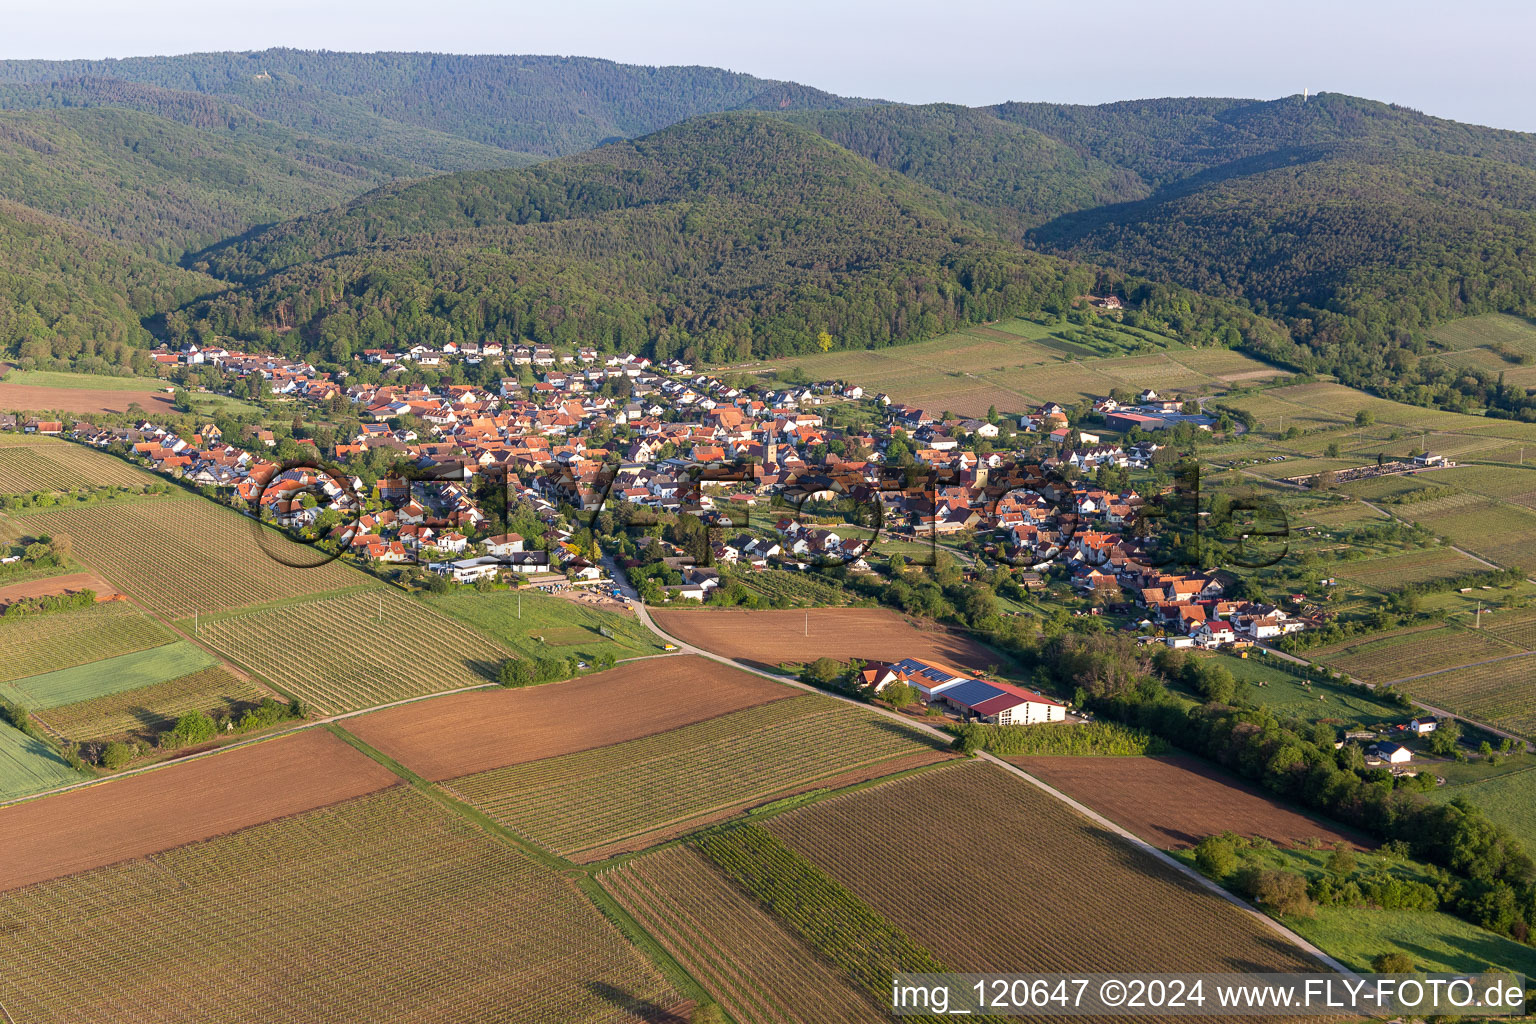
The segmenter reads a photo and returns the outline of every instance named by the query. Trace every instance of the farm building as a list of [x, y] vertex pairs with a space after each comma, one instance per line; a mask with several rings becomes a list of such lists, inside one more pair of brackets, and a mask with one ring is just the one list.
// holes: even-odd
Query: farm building
[[887, 665], [871, 684], [877, 692], [893, 682], [904, 682], [916, 689], [925, 700], [930, 700], [938, 693], [948, 688], [967, 682], [970, 678], [943, 667], [909, 658]]
[[1374, 749], [1375, 754], [1381, 759], [1391, 764], [1404, 764], [1412, 761], [1413, 755], [1411, 750], [1400, 744], [1389, 742], [1377, 743]]
[[1427, 717], [1419, 717], [1411, 720], [1407, 725], [1407, 729], [1417, 735], [1425, 735], [1434, 731], [1437, 727], [1438, 723], [1436, 719]]
[[1066, 705], [1041, 695], [1007, 684], [972, 679], [944, 689], [937, 699], [947, 703], [967, 718], [1000, 725], [1022, 725], [1065, 720]]

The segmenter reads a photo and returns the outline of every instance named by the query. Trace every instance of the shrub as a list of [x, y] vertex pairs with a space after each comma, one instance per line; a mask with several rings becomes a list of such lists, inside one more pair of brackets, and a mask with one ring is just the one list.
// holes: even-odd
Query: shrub
[[508, 659], [502, 663], [499, 672], [499, 682], [506, 687], [524, 687], [535, 683], [535, 668], [531, 661], [524, 659]]
[[1414, 974], [1415, 966], [1411, 958], [1401, 951], [1389, 951], [1377, 955], [1371, 962], [1372, 970], [1377, 973], [1390, 974]]
[[1196, 863], [1201, 872], [1214, 879], [1225, 878], [1237, 868], [1238, 860], [1235, 845], [1232, 840], [1222, 836], [1209, 836], [1199, 841], [1195, 848], [1195, 857]]
[[137, 755], [137, 746], [115, 740], [106, 746], [101, 756], [100, 762], [102, 766], [110, 770], [115, 770], [125, 765]]
[[1316, 909], [1308, 892], [1306, 880], [1299, 874], [1279, 869], [1246, 868], [1239, 874], [1239, 890], [1261, 906], [1278, 914], [1286, 916], [1312, 916]]
[[180, 716], [174, 727], [161, 737], [161, 745], [171, 749], [201, 743], [213, 738], [217, 731], [216, 725], [208, 715], [199, 711], [192, 711]]

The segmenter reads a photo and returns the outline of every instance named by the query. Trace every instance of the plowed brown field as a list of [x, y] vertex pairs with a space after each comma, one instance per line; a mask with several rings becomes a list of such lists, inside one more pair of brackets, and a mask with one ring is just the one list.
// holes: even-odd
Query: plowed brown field
[[497, 689], [474, 691], [410, 704], [348, 719], [344, 727], [355, 736], [426, 778], [437, 781], [640, 738], [774, 700], [795, 696], [799, 691], [695, 656], [641, 659], [608, 671], [566, 682], [513, 690]]
[[1096, 811], [1155, 846], [1167, 849], [1190, 848], [1203, 837], [1227, 830], [1288, 846], [1315, 837], [1328, 844], [1344, 842], [1365, 850], [1369, 840], [1279, 804], [1219, 768], [1187, 755], [1150, 757], [1012, 757], [1006, 759]]
[[398, 780], [395, 775], [327, 731], [311, 730], [9, 807], [0, 809], [0, 887], [2, 891], [158, 852], [384, 789]]
[[126, 413], [129, 405], [136, 402], [150, 414], [172, 412], [173, 406], [170, 395], [157, 391], [135, 391], [25, 385], [0, 382], [0, 408], [24, 411], [54, 411], [79, 414]]
[[650, 612], [657, 625], [681, 641], [724, 656], [771, 667], [829, 657], [839, 660], [894, 661], [909, 657], [972, 671], [1007, 662], [1007, 657], [961, 634], [930, 624], [917, 625], [914, 620], [890, 610], [873, 608], [825, 608], [804, 610], [699, 609], [695, 610], [655, 609]]

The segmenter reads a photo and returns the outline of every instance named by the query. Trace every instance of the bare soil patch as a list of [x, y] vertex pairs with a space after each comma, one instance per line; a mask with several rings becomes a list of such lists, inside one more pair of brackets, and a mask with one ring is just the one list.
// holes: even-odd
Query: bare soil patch
[[636, 739], [776, 700], [796, 696], [800, 691], [698, 657], [681, 656], [638, 659], [612, 670], [569, 681], [521, 689], [478, 690], [405, 705], [348, 719], [344, 727], [357, 737], [431, 781], [441, 781], [483, 771]]
[[8, 855], [0, 860], [0, 891], [137, 858], [384, 789], [399, 780], [394, 774], [325, 730], [311, 730], [0, 809], [0, 846]]
[[129, 405], [136, 402], [150, 414], [171, 412], [173, 407], [170, 395], [155, 391], [130, 391], [106, 389], [60, 388], [13, 384], [0, 381], [0, 408], [23, 411], [55, 411], [78, 414], [127, 413]]
[[1014, 757], [1005, 759], [1100, 813], [1155, 846], [1166, 849], [1188, 849], [1204, 837], [1228, 830], [1287, 846], [1315, 838], [1331, 845], [1342, 841], [1362, 850], [1374, 845], [1367, 838], [1285, 806], [1218, 767], [1184, 754], [1149, 757], [1073, 757], [1039, 756]]
[[891, 662], [909, 657], [975, 672], [997, 664], [1006, 665], [1007, 657], [962, 634], [932, 623], [920, 622], [884, 608], [818, 608], [778, 610], [724, 609], [652, 609], [651, 616], [663, 630], [684, 642], [724, 656], [774, 668], [783, 663], [804, 663], [824, 656], [843, 661], [853, 658]]
[[123, 596], [112, 586], [95, 573], [83, 572], [50, 577], [0, 587], [0, 610], [19, 600], [25, 598], [71, 594], [87, 589], [94, 591], [98, 601], [112, 600]]

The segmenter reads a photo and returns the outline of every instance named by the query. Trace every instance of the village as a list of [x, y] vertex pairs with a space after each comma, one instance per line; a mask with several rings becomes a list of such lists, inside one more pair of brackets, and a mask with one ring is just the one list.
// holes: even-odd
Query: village
[[[350, 384], [301, 362], [196, 346], [154, 353], [158, 362], [217, 369], [238, 381], [259, 379], [260, 390], [318, 410], [348, 409], [359, 426], [352, 436], [335, 436], [331, 451], [254, 424], [227, 438], [213, 421], [185, 436], [150, 419], [127, 426], [30, 422], [25, 429], [67, 434], [81, 443], [128, 452], [137, 461], [312, 539], [325, 539], [364, 564], [419, 566], [458, 585], [507, 576], [542, 590], [588, 589], [618, 593], [601, 549], [578, 538], [605, 507], [697, 516], [710, 525], [707, 552], [652, 538], [680, 579], [661, 589], [661, 600], [707, 601], [726, 573], [835, 564], [866, 573], [880, 542], [850, 517], [790, 515], [811, 502], [842, 498], [877, 504], [885, 536], [934, 542], [976, 537], [988, 556], [1004, 559], [1033, 587], [1046, 570], [1065, 577], [1094, 611], [1127, 613], [1127, 628], [1170, 646], [1243, 647], [1322, 624], [1322, 610], [1235, 599], [1221, 571], [1159, 571], [1133, 527], [1146, 498], [1130, 480], [1173, 454], [1155, 432], [1182, 425], [1209, 432], [1216, 423], [1193, 402], [1163, 399], [1150, 389], [1071, 410], [1053, 402], [1015, 417], [961, 418], [898, 403], [841, 381], [777, 385], [699, 373], [677, 360], [658, 367], [647, 357], [488, 344], [364, 352], [360, 358], [396, 377], [409, 366], [502, 361], [520, 374], [485, 385]], [[536, 529], [525, 538], [481, 506], [488, 483]], [[348, 467], [383, 460], [394, 467], [368, 481]], [[1104, 439], [1110, 431], [1141, 438], [1133, 443]], [[1087, 429], [1085, 412], [1106, 427]]]

